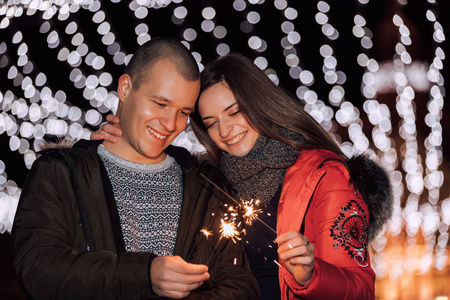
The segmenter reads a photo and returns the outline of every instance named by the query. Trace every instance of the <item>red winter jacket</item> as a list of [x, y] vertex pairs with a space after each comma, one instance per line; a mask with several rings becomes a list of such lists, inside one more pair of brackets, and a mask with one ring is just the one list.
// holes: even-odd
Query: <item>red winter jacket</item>
[[[344, 161], [332, 152], [325, 150], [316, 149], [312, 150], [302, 150], [295, 164], [287, 169], [278, 208], [277, 221], [277, 235], [290, 231], [301, 231], [314, 246], [315, 264], [311, 281], [305, 286], [300, 286], [284, 266], [279, 270], [279, 277], [282, 299], [375, 299], [374, 288], [375, 274], [370, 264], [368, 249], [369, 240], [390, 216], [392, 209], [389, 181], [385, 172], [372, 161], [363, 156]], [[369, 209], [375, 210], [370, 212], [371, 229], [369, 234]]]

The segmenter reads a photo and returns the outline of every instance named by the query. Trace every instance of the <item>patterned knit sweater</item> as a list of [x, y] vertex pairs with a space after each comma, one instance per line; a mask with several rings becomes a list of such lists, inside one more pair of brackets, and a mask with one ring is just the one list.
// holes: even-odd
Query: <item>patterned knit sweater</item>
[[112, 185], [119, 216], [126, 249], [129, 252], [152, 252], [160, 256], [169, 256], [173, 255], [182, 201], [182, 172], [180, 167], [173, 158], [167, 155], [162, 162], [155, 164], [144, 164], [127, 161], [110, 152], [101, 145], [98, 148], [98, 153], [106, 169]]

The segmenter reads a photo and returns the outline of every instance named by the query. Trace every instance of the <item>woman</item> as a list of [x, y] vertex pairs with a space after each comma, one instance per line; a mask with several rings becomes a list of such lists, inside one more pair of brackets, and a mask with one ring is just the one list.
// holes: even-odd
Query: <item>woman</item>
[[[252, 271], [258, 281], [264, 299], [374, 299], [374, 285], [375, 275], [370, 266], [368, 244], [392, 213], [391, 189], [387, 175], [377, 164], [362, 155], [347, 159], [336, 143], [304, 109], [300, 102], [296, 101], [279, 88], [252, 62], [241, 55], [229, 54], [209, 64], [202, 73], [202, 86], [195, 113], [191, 117], [191, 123], [198, 139], [206, 148], [209, 155], [220, 167], [242, 200], [259, 199], [262, 212], [254, 223], [246, 226], [246, 251]], [[117, 130], [108, 124], [93, 137], [107, 136]], [[263, 223], [276, 228], [277, 236], [273, 245], [274, 234]]]

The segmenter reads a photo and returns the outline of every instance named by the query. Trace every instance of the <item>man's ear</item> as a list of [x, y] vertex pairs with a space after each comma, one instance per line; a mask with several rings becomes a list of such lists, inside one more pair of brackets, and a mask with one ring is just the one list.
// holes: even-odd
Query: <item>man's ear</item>
[[131, 78], [128, 74], [124, 74], [119, 78], [118, 87], [118, 94], [120, 101], [124, 102], [130, 93], [132, 89], [132, 85]]

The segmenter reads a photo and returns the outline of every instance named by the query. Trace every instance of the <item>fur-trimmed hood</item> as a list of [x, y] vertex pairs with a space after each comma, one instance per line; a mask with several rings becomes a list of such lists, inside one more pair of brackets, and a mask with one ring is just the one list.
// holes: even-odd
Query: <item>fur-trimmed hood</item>
[[75, 143], [74, 141], [66, 138], [63, 138], [56, 141], [43, 141], [42, 143], [38, 145], [39, 149], [39, 151], [42, 151], [50, 149], [61, 149], [72, 148], [72, 147]]
[[373, 240], [379, 231], [390, 217], [391, 217], [393, 209], [393, 200], [391, 183], [385, 170], [372, 160], [365, 155], [358, 155], [346, 160], [346, 164], [350, 173], [351, 181], [356, 189], [360, 192], [368, 207], [369, 211], [370, 224], [369, 225], [369, 240]]

